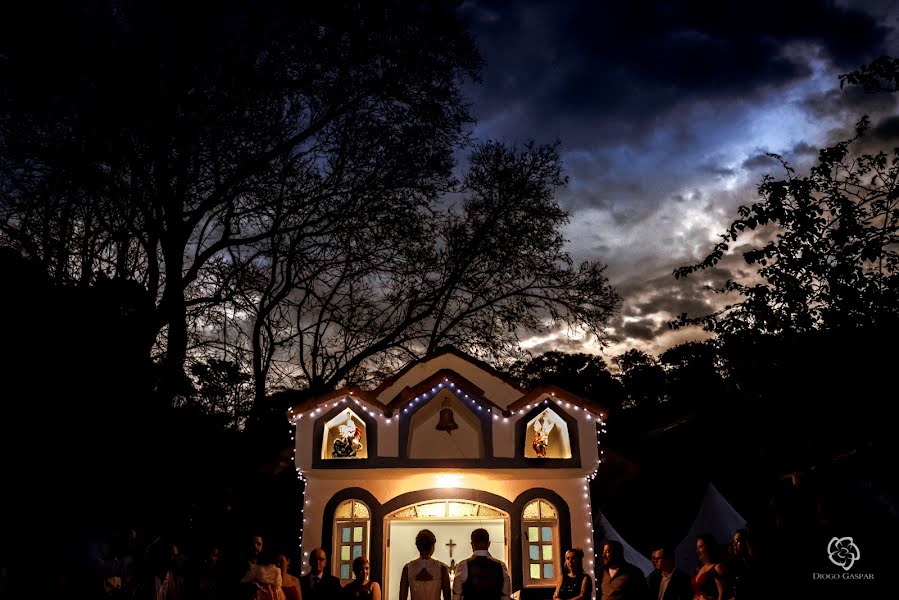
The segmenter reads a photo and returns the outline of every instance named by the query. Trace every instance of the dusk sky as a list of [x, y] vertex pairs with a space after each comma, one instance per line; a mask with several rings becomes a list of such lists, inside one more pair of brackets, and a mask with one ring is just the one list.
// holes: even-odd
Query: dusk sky
[[[699, 329], [672, 331], [665, 324], [679, 313], [703, 314], [726, 301], [706, 291], [703, 285], [752, 272], [739, 255], [727, 256], [716, 271], [698, 275], [684, 282], [674, 280], [672, 269], [702, 259], [735, 216], [737, 207], [757, 199], [756, 188], [765, 172], [780, 177], [784, 171], [764, 153], [780, 153], [802, 174], [824, 144], [845, 137], [863, 113], [872, 116], [871, 141], [888, 150], [899, 143], [899, 121], [895, 95], [866, 95], [856, 89], [840, 91], [838, 76], [884, 54], [899, 56], [899, 3], [892, 1], [857, 2], [760, 0], [753, 2], [465, 2], [461, 8], [471, 23], [485, 62], [482, 84], [468, 90], [478, 122], [475, 137], [511, 142], [560, 140], [564, 165], [571, 184], [558, 197], [572, 217], [566, 233], [575, 260], [598, 259], [608, 264], [608, 276], [623, 298], [622, 310], [613, 322], [606, 359], [634, 347], [656, 355], [675, 344], [704, 337]], [[534, 353], [552, 350], [598, 352], [595, 341], [561, 332], [527, 340], [526, 345]]]

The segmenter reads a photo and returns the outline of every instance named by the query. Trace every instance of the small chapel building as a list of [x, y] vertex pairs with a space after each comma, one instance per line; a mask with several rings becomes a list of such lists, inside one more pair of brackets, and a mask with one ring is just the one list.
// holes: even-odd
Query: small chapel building
[[301, 542], [304, 561], [312, 548], [323, 547], [328, 555], [330, 572], [347, 584], [352, 578], [351, 563], [359, 555], [370, 560], [372, 579], [381, 583], [384, 600], [397, 600], [402, 565], [419, 556], [413, 541], [418, 530], [429, 528], [438, 538], [434, 557], [451, 566], [471, 555], [470, 532], [479, 526], [490, 531], [490, 554], [508, 564], [513, 590], [524, 600], [549, 597], [562, 572], [565, 551], [575, 546], [585, 550], [584, 569], [594, 575], [600, 561], [596, 555], [589, 485], [602, 457], [601, 442], [607, 410], [553, 385], [524, 390], [484, 363], [450, 347], [412, 363], [370, 392], [347, 386], [292, 407], [288, 415], [295, 432], [295, 465], [305, 485]]

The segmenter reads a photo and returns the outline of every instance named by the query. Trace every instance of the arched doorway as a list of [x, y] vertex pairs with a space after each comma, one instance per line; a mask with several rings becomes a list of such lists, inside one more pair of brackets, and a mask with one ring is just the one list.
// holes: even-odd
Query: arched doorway
[[491, 539], [490, 554], [509, 564], [509, 543], [510, 517], [508, 513], [488, 504], [470, 500], [449, 498], [429, 500], [405, 506], [384, 516], [385, 547], [384, 551], [385, 561], [383, 589], [386, 594], [385, 600], [397, 600], [401, 573], [405, 564], [419, 555], [414, 543], [416, 534], [422, 529], [429, 529], [436, 535], [437, 543], [433, 557], [452, 567], [459, 561], [471, 555], [470, 538], [471, 531], [477, 528], [487, 529]]

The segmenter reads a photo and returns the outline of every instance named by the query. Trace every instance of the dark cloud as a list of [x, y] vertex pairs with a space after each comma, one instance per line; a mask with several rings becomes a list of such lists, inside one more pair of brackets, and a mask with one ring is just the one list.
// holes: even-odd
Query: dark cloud
[[[509, 128], [497, 123], [492, 129], [514, 137], [523, 133], [513, 128], [525, 121], [543, 135], [560, 135], [583, 146], [593, 140], [629, 139], [652, 132], [660, 116], [686, 102], [740, 99], [748, 100], [810, 74], [809, 53], [845, 72], [884, 52], [887, 29], [873, 15], [826, 0], [802, 0], [791, 2], [764, 0], [752, 3], [662, 2], [586, 2], [572, 3], [483, 1], [464, 5], [487, 61], [483, 86], [476, 101], [480, 115], [488, 120], [498, 115], [511, 116]], [[595, 122], [593, 127], [582, 128], [585, 118]]]
[[591, 337], [587, 340], [568, 337], [565, 330], [559, 330], [554, 332], [553, 337], [545, 341], [532, 346], [527, 350], [534, 356], [542, 354], [551, 351], [558, 351], [568, 353], [579, 353], [585, 351], [585, 347], [589, 347], [595, 340]]
[[888, 94], [867, 93], [860, 87], [850, 86], [842, 89], [836, 87], [826, 92], [811, 95], [803, 100], [802, 107], [813, 117], [820, 119], [831, 117], [838, 117], [845, 120], [857, 120], [862, 114], [874, 114], [892, 111], [895, 109], [895, 99]]
[[[840, 90], [838, 77], [882, 54], [897, 54], [896, 5], [888, 0], [861, 5], [825, 0], [730, 2], [574, 2], [475, 0], [463, 4], [486, 60], [482, 86], [470, 88], [475, 113], [481, 120], [474, 132], [476, 138], [559, 140], [570, 185], [557, 196], [572, 218], [566, 233], [575, 260], [599, 260], [609, 265], [607, 273], [624, 301], [621, 315], [612, 322], [612, 340], [655, 351], [690, 338], [688, 330], [668, 331], [666, 322], [685, 312], [692, 317], [710, 313], [737, 299], [714, 294], [706, 286], [721, 287], [728, 278], [751, 282], [757, 271], [744, 263], [740, 250], [725, 257], [716, 268], [676, 281], [671, 274], [676, 267], [701, 261], [737, 214], [737, 207], [757, 201], [762, 172], [783, 177], [783, 169], [766, 152], [780, 153], [798, 172], [804, 174], [822, 146], [852, 136], [853, 125], [864, 113], [872, 116], [870, 141], [897, 138], [896, 97], [866, 94], [855, 86]], [[574, 351], [590, 344], [555, 331], [550, 340], [541, 338], [536, 350], [564, 349]], [[739, 243], [764, 242], [765, 233], [754, 231]]]
[[728, 177], [734, 175], [735, 173], [734, 169], [711, 163], [697, 165], [696, 171], [699, 173], [707, 174], [719, 177]]
[[741, 165], [741, 167], [747, 170], [768, 170], [778, 165], [778, 160], [765, 153], [760, 153], [746, 159]]
[[619, 333], [620, 337], [648, 341], [653, 339], [658, 333], [657, 328], [642, 322], [631, 322], [626, 324], [622, 325], [620, 329], [616, 329]]
[[799, 142], [791, 149], [790, 154], [796, 157], [801, 157], [818, 156], [819, 149], [805, 142]]
[[880, 142], [886, 142], [888, 143], [899, 142], [899, 116], [891, 116], [883, 119], [871, 130], [871, 136], [873, 140]]

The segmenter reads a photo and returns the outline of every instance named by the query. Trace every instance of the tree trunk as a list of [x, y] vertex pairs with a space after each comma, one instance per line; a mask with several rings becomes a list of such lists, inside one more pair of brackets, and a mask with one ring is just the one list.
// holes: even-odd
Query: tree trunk
[[166, 232], [162, 240], [162, 250], [165, 269], [165, 285], [160, 305], [162, 324], [168, 326], [166, 345], [166, 353], [161, 376], [161, 390], [170, 401], [176, 396], [188, 393], [192, 390], [184, 371], [188, 341], [187, 320], [182, 276], [184, 264], [184, 246], [181, 233], [182, 228], [180, 203], [173, 202], [168, 205], [172, 214], [166, 214]]
[[266, 397], [266, 391], [267, 365], [264, 364], [262, 342], [261, 344], [262, 326], [262, 318], [257, 318], [254, 323], [252, 338], [252, 362], [254, 389], [254, 398], [252, 410], [254, 416], [260, 414], [264, 405]]

